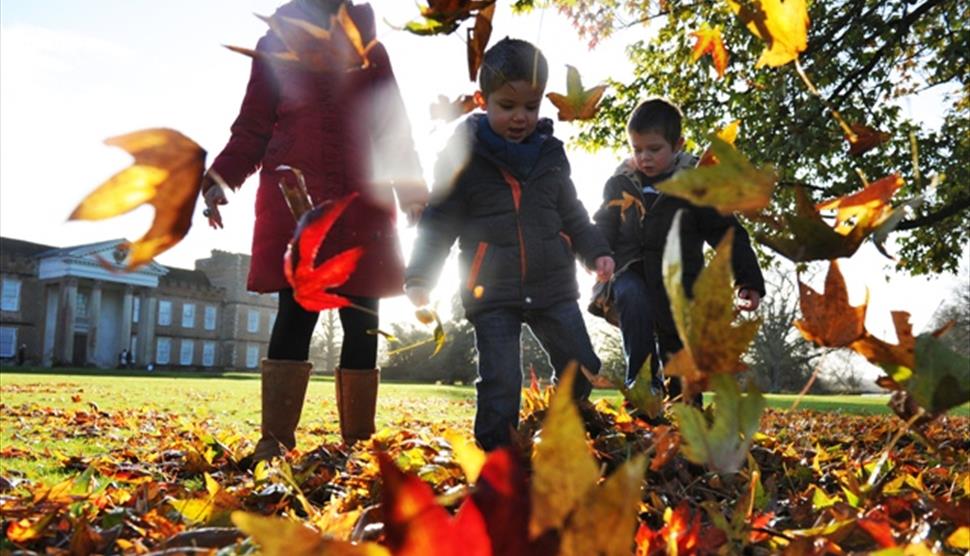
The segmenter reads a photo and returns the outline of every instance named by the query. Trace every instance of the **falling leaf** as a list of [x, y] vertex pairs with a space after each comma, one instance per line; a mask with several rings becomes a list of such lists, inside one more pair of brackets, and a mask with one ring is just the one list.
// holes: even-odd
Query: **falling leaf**
[[657, 418], [663, 411], [663, 391], [654, 391], [653, 384], [653, 378], [651, 370], [651, 361], [652, 355], [650, 355], [641, 367], [631, 387], [621, 386], [620, 390], [624, 397], [637, 409], [641, 411], [649, 418]]
[[735, 373], [745, 369], [740, 359], [747, 350], [760, 325], [760, 320], [749, 320], [735, 323], [735, 300], [731, 264], [733, 230], [729, 230], [722, 239], [711, 262], [701, 272], [693, 286], [693, 299], [686, 299], [681, 276], [681, 250], [680, 231], [682, 211], [673, 218], [664, 253], [664, 281], [670, 301], [675, 324], [685, 347], [668, 362], [667, 374], [681, 376], [689, 383], [700, 383], [712, 373]]
[[702, 412], [688, 404], [674, 404], [674, 412], [683, 442], [681, 450], [690, 461], [708, 466], [712, 471], [723, 473], [736, 473], [746, 458], [755, 434], [759, 428], [761, 415], [765, 406], [765, 400], [752, 381], [746, 394], [742, 396], [736, 381], [728, 375], [715, 375], [709, 380], [715, 395], [713, 406], [713, 423], [709, 427]]
[[928, 333], [917, 337], [915, 343], [915, 360], [916, 366], [911, 377], [905, 384], [906, 389], [917, 403], [933, 416], [970, 401], [970, 359], [952, 350], [934, 334]]
[[849, 126], [853, 134], [847, 135], [846, 138], [850, 143], [849, 154], [853, 156], [859, 156], [889, 140], [890, 136], [888, 133], [882, 132], [860, 123], [854, 123]]
[[394, 556], [422, 556], [430, 554], [461, 554], [465, 556], [490, 556], [492, 551], [484, 520], [475, 504], [463, 504], [453, 519], [446, 510], [436, 502], [432, 489], [417, 477], [402, 472], [385, 453], [379, 453], [378, 457], [383, 481], [383, 492], [386, 541]]
[[469, 74], [470, 81], [476, 81], [479, 69], [482, 63], [485, 50], [489, 41], [492, 30], [492, 20], [495, 9], [495, 4], [493, 3], [479, 10], [475, 18], [475, 23], [473, 28], [468, 29], [467, 44], [467, 54]]
[[885, 243], [888, 239], [888, 235], [900, 224], [907, 215], [908, 211], [914, 210], [920, 206], [924, 201], [924, 196], [918, 196], [901, 203], [893, 209], [891, 213], [874, 229], [871, 235], [872, 240], [879, 252], [888, 258], [895, 259], [887, 251], [885, 247]]
[[717, 164], [683, 170], [656, 186], [658, 191], [685, 199], [697, 205], [715, 207], [721, 214], [730, 214], [734, 212], [756, 213], [768, 205], [777, 178], [773, 170], [763, 170], [755, 168], [743, 155], [728, 143], [716, 136], [711, 138], [710, 152], [717, 158]]
[[375, 38], [365, 44], [359, 29], [347, 10], [346, 4], [341, 4], [337, 13], [331, 16], [329, 30], [305, 20], [279, 15], [269, 17], [259, 16], [270, 28], [283, 44], [286, 50], [281, 52], [269, 52], [233, 46], [225, 46], [230, 50], [247, 56], [263, 58], [273, 63], [296, 64], [308, 71], [321, 72], [340, 70], [358, 70], [370, 67], [369, 53], [379, 44]]
[[569, 519], [563, 531], [559, 554], [563, 556], [582, 556], [594, 554], [629, 554], [635, 535], [637, 510], [641, 497], [641, 488], [646, 470], [647, 458], [641, 454], [627, 461], [600, 485], [589, 490], [585, 501], [581, 502]]
[[390, 343], [400, 343], [400, 341], [397, 337], [392, 334], [387, 332], [380, 329], [367, 329], [365, 333], [372, 335], [378, 335], [382, 336]]
[[254, 514], [238, 511], [232, 513], [232, 522], [242, 531], [251, 537], [260, 547], [261, 553], [267, 556], [315, 556], [323, 554], [330, 556], [390, 556], [390, 552], [384, 547], [375, 543], [364, 543], [356, 545], [327, 538], [303, 522], [292, 519]]
[[728, 54], [723, 43], [720, 26], [712, 28], [705, 22], [701, 28], [691, 34], [697, 39], [691, 53], [691, 61], [696, 62], [705, 54], [710, 54], [719, 77], [723, 77], [728, 64]]
[[306, 310], [315, 312], [349, 306], [351, 302], [346, 298], [329, 292], [325, 290], [343, 285], [354, 271], [358, 261], [363, 254], [363, 249], [359, 247], [348, 249], [315, 266], [314, 264], [321, 246], [333, 224], [358, 194], [353, 193], [336, 201], [324, 203], [307, 213], [301, 220], [284, 256], [284, 273], [289, 284], [293, 287], [295, 300]]
[[111, 177], [83, 199], [70, 215], [69, 220], [100, 220], [126, 213], [144, 204], [152, 205], [156, 210], [149, 232], [133, 243], [120, 246], [129, 253], [126, 269], [131, 270], [151, 261], [155, 257], [177, 244], [189, 231], [204, 169], [205, 151], [189, 138], [172, 129], [157, 128], [141, 130], [108, 139], [104, 143], [121, 148], [134, 157], [134, 164]]
[[[715, 136], [722, 141], [732, 146], [734, 145], [737, 137], [740, 125], [740, 120], [734, 120], [723, 128], [715, 132]], [[719, 162], [710, 147], [704, 151], [697, 164], [698, 167], [715, 165]]]
[[893, 311], [891, 314], [897, 338], [898, 344], [891, 344], [873, 336], [867, 332], [861, 339], [857, 340], [850, 345], [851, 348], [865, 357], [874, 364], [896, 366], [911, 370], [916, 366], [915, 354], [916, 340], [912, 332], [912, 326], [910, 322], [910, 313], [903, 311]]
[[807, 49], [807, 33], [809, 22], [806, 0], [755, 0], [743, 3], [737, 0], [726, 0], [732, 10], [747, 27], [749, 31], [768, 45], [757, 62], [756, 67], [765, 66], [778, 67], [797, 59], [800, 53]]
[[836, 209], [836, 219], [835, 230], [844, 235], [849, 234], [858, 222], [869, 221], [873, 229], [884, 221], [892, 210], [889, 201], [898, 189], [903, 185], [903, 181], [896, 175], [891, 175], [873, 182], [860, 191], [846, 196], [816, 204], [816, 209], [820, 211]]
[[427, 0], [428, 5], [420, 10], [423, 21], [412, 21], [405, 24], [404, 29], [414, 34], [421, 35], [449, 34], [456, 30], [464, 20], [474, 16], [477, 11], [486, 9], [494, 4], [494, 0], [475, 1], [471, 0]]
[[866, 294], [866, 299], [861, 306], [850, 306], [845, 282], [839, 269], [837, 262], [832, 260], [825, 280], [824, 293], [816, 292], [799, 280], [800, 303], [803, 319], [795, 321], [795, 325], [806, 339], [824, 347], [844, 347], [861, 338], [865, 333], [865, 318], [868, 300], [868, 288]]
[[615, 206], [619, 207], [621, 219], [621, 222], [625, 221], [627, 210], [634, 206], [637, 210], [638, 218], [642, 220], [644, 218], [646, 211], [642, 201], [638, 198], [625, 191], [623, 191], [620, 199], [614, 199], [608, 202], [606, 206], [611, 207]]
[[598, 467], [586, 444], [586, 432], [578, 410], [572, 399], [572, 388], [577, 372], [574, 364], [564, 372], [552, 398], [539, 437], [534, 446], [533, 463], [533, 477], [531, 493], [532, 509], [529, 525], [530, 537], [535, 538], [548, 529], [559, 529], [575, 506], [582, 500], [599, 479]]
[[592, 119], [597, 114], [599, 101], [606, 89], [606, 85], [599, 85], [587, 90], [583, 88], [579, 71], [571, 65], [567, 65], [567, 91], [565, 95], [554, 93], [547, 93], [547, 97], [558, 109], [558, 120], [563, 121], [586, 120]]
[[[851, 256], [868, 236], [876, 230], [892, 215], [892, 207], [880, 201], [876, 195], [861, 195], [871, 188], [875, 188], [874, 193], [883, 191], [887, 184], [895, 187], [895, 180], [884, 179], [874, 183], [861, 192], [820, 204], [827, 209], [838, 209], [836, 229], [825, 222], [805, 191], [799, 187], [795, 188], [796, 202], [796, 214], [784, 214], [785, 232], [773, 235], [762, 233], [755, 235], [758, 241], [795, 262], [804, 262], [816, 260], [828, 260]], [[858, 196], [855, 201], [846, 201], [854, 196]]]
[[445, 95], [439, 95], [437, 102], [430, 106], [430, 113], [431, 119], [449, 122], [461, 116], [474, 110], [477, 105], [472, 95], [460, 95], [456, 100], [450, 101]]

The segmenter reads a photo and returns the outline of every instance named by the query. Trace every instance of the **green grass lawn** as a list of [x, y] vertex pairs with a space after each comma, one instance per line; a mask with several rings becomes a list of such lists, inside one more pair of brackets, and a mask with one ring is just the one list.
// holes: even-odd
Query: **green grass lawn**
[[[89, 435], [75, 438], [66, 430], [52, 438], [50, 429], [65, 426], [63, 417], [52, 418], [51, 414], [99, 411], [107, 413], [132, 410], [139, 414], [153, 411], [189, 423], [206, 421], [213, 430], [232, 431], [254, 441], [259, 427], [259, 376], [251, 373], [210, 374], [179, 372], [113, 371], [49, 369], [8, 369], [0, 371], [0, 451], [11, 447], [29, 450], [34, 457], [0, 457], [0, 475], [5, 476], [12, 470], [26, 474], [29, 478], [56, 477], [62, 474], [54, 456], [94, 456], [123, 443], [127, 434], [138, 434], [138, 427], [114, 429], [105, 438]], [[475, 406], [474, 386], [461, 386], [397, 383], [386, 379], [381, 385], [377, 415], [378, 427], [390, 426], [402, 428], [443, 425], [466, 431], [471, 429]], [[315, 376], [311, 379], [297, 442], [305, 448], [336, 441], [339, 432], [332, 376]], [[886, 396], [806, 396], [799, 403], [799, 409], [842, 412], [854, 414], [887, 414]], [[790, 395], [767, 395], [769, 407], [788, 408], [797, 396]], [[616, 391], [598, 390], [593, 395], [619, 401]], [[970, 407], [964, 406], [956, 413], [970, 416]]]

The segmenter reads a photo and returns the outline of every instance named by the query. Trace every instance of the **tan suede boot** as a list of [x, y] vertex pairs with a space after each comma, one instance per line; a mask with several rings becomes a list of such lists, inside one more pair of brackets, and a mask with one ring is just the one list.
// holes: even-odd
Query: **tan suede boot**
[[380, 371], [376, 369], [355, 370], [338, 368], [335, 372], [335, 385], [339, 418], [342, 438], [347, 445], [356, 441], [368, 439], [375, 431], [375, 425], [376, 403]]
[[273, 458], [282, 454], [284, 448], [289, 451], [295, 447], [295, 430], [299, 422], [304, 401], [312, 364], [306, 361], [263, 359], [260, 364], [261, 372], [261, 437], [251, 457], [253, 463]]

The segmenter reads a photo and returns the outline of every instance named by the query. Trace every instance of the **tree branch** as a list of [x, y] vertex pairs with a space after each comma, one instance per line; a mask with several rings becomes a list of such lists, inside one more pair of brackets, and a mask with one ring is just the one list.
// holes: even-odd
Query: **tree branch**
[[902, 221], [895, 229], [898, 230], [907, 230], [919, 228], [924, 226], [931, 225], [970, 208], [970, 197], [965, 197], [945, 206], [936, 212], [932, 213], [909, 220]]

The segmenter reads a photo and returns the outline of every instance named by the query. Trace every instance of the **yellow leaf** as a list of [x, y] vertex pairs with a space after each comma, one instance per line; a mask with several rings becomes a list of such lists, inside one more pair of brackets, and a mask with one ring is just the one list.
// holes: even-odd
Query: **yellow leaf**
[[604, 84], [587, 89], [583, 88], [579, 71], [571, 65], [567, 65], [567, 91], [566, 95], [555, 93], [547, 93], [547, 97], [558, 109], [558, 119], [562, 121], [585, 120], [592, 119], [597, 114], [599, 101], [607, 88]]
[[390, 552], [382, 546], [375, 543], [364, 543], [356, 545], [346, 542], [337, 541], [325, 538], [317, 531], [301, 522], [273, 516], [264, 516], [238, 511], [232, 513], [232, 522], [242, 531], [251, 537], [261, 547], [263, 556], [315, 556], [325, 554], [329, 556], [390, 556]]
[[453, 430], [448, 430], [444, 435], [445, 440], [452, 446], [454, 457], [465, 474], [466, 480], [469, 484], [474, 484], [478, 478], [486, 459], [486, 454], [469, 438], [465, 435]]
[[564, 373], [554, 393], [533, 452], [533, 475], [531, 493], [532, 505], [529, 528], [530, 537], [535, 538], [550, 528], [557, 529], [561, 527], [568, 516], [599, 479], [598, 467], [586, 444], [586, 432], [580, 415], [572, 399], [572, 386], [578, 370], [572, 365]]
[[590, 490], [586, 498], [569, 519], [563, 531], [559, 554], [563, 556], [599, 554], [629, 554], [634, 542], [634, 536], [637, 519], [637, 511], [641, 498], [641, 488], [646, 471], [647, 459], [641, 454], [627, 461], [600, 485]]
[[712, 29], [708, 24], [704, 23], [701, 28], [692, 33], [696, 41], [691, 53], [691, 59], [694, 63], [707, 53], [711, 54], [712, 60], [719, 77], [723, 77], [728, 64], [728, 54], [724, 46], [720, 27], [718, 26]]
[[737, 0], [727, 0], [728, 5], [753, 34], [768, 45], [756, 64], [756, 68], [766, 65], [773, 67], [782, 66], [798, 58], [799, 54], [807, 49], [807, 33], [809, 22], [806, 0], [756, 0], [742, 4]]
[[134, 157], [134, 164], [111, 177], [83, 199], [70, 215], [69, 220], [100, 220], [126, 213], [144, 204], [151, 204], [155, 209], [155, 216], [149, 231], [136, 242], [119, 247], [128, 251], [127, 269], [132, 269], [151, 261], [155, 257], [178, 243], [189, 231], [204, 169], [205, 151], [190, 139], [175, 130], [160, 128], [142, 130], [107, 139], [104, 143], [124, 149]]
[[970, 550], [970, 527], [966, 526], [961, 526], [949, 536], [946, 540], [947, 545], [960, 550]]

